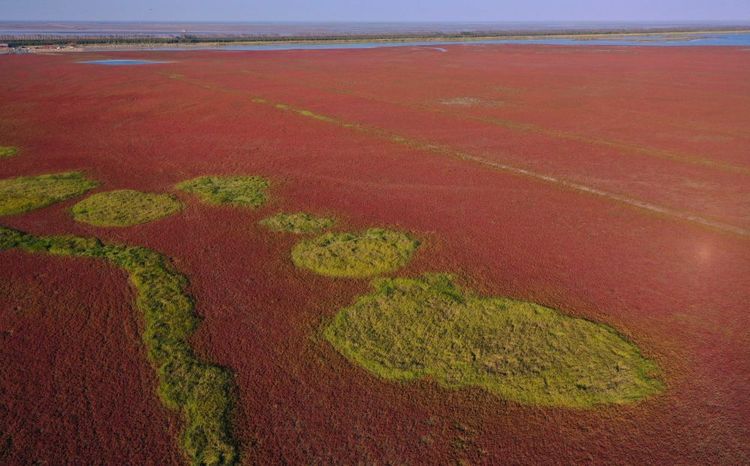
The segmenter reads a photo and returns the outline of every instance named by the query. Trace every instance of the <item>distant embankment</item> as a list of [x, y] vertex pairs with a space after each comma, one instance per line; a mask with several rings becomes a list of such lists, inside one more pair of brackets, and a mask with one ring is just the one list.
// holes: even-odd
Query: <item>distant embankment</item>
[[81, 33], [12, 33], [0, 34], [0, 42], [11, 47], [78, 45], [182, 45], [213, 43], [223, 44], [294, 42], [357, 41], [460, 40], [565, 37], [583, 39], [622, 35], [656, 35], [690, 33], [714, 33], [745, 32], [749, 30], [748, 25], [732, 27], [728, 26], [705, 28], [631, 28], [609, 29], [534, 30], [477, 31], [450, 33], [438, 32], [363, 34], [359, 33], [343, 34], [334, 33], [290, 35], [242, 34], [134, 33]]

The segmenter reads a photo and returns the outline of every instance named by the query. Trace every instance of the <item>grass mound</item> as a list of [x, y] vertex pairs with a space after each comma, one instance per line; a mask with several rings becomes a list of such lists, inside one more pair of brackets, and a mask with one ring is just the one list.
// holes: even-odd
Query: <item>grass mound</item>
[[325, 338], [349, 360], [388, 380], [405, 381], [430, 377], [449, 389], [476, 385], [503, 398], [526, 404], [582, 408], [602, 404], [621, 404], [639, 400], [663, 390], [656, 364], [643, 357], [637, 347], [608, 326], [583, 319], [570, 317], [540, 305], [503, 298], [487, 298], [474, 295], [456, 287], [448, 275], [427, 275], [414, 279], [397, 278], [373, 280], [374, 292], [359, 298], [353, 305], [340, 311], [324, 332]]
[[78, 221], [98, 226], [128, 226], [145, 223], [165, 217], [180, 211], [184, 205], [172, 195], [164, 194], [147, 193], [131, 190], [118, 190], [94, 194], [75, 205], [72, 210], [74, 218]]
[[17, 214], [43, 207], [76, 196], [80, 195], [97, 186], [96, 182], [88, 179], [82, 174], [78, 172], [67, 172], [63, 173], [49, 174], [29, 177], [20, 177], [0, 180], [0, 215], [10, 215]]
[[230, 430], [232, 376], [227, 370], [201, 361], [192, 351], [189, 340], [198, 323], [192, 300], [186, 291], [187, 280], [175, 270], [164, 256], [147, 248], [101, 243], [98, 239], [69, 236], [35, 236], [0, 226], [0, 250], [14, 248], [30, 252], [104, 260], [126, 271], [137, 292], [136, 305], [143, 312], [145, 323], [143, 339], [151, 362], [158, 372], [160, 397], [169, 408], [181, 411], [185, 422], [181, 444], [191, 464], [200, 465], [221, 465], [234, 464], [238, 458]]
[[13, 146], [0, 146], [0, 158], [6, 157], [10, 157], [15, 156], [18, 152], [18, 148]]
[[316, 233], [331, 227], [335, 223], [334, 219], [325, 217], [318, 217], [302, 212], [289, 214], [285, 213], [280, 213], [259, 221], [260, 224], [274, 231], [294, 233], [295, 234]]
[[404, 233], [383, 229], [370, 229], [361, 233], [327, 233], [312, 239], [301, 241], [295, 245], [292, 251], [292, 260], [296, 266], [310, 270], [322, 275], [334, 277], [368, 277], [394, 271], [407, 264], [419, 243]]
[[261, 206], [267, 201], [267, 190], [269, 186], [269, 181], [259, 176], [204, 176], [178, 183], [177, 188], [186, 192], [197, 195], [202, 201], [211, 204], [226, 204], [256, 208]]

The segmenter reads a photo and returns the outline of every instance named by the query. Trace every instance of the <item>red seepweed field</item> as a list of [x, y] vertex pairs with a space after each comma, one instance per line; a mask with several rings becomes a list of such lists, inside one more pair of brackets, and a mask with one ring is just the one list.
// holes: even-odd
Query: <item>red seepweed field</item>
[[[95, 192], [124, 189], [175, 194], [186, 206], [179, 214], [125, 228], [103, 228], [74, 221], [70, 209], [78, 198], [0, 219], [0, 225], [40, 236], [70, 234], [120, 244], [145, 246], [166, 256], [189, 281], [188, 290], [202, 319], [190, 342], [201, 359], [229, 369], [233, 380], [232, 432], [242, 463], [426, 463], [513, 464], [517, 463], [744, 464], [750, 462], [750, 97], [750, 54], [745, 47], [588, 47], [451, 45], [443, 48], [399, 47], [364, 50], [120, 52], [0, 57], [0, 145], [18, 146], [19, 155], [0, 159], [0, 179], [77, 170], [100, 183]], [[257, 221], [280, 210], [333, 216], [348, 231], [380, 226], [409, 232], [422, 242], [410, 263], [393, 275], [409, 277], [432, 271], [449, 272], [480, 293], [529, 301], [614, 327], [663, 369], [664, 391], [636, 403], [581, 409], [521, 405], [476, 388], [447, 389], [431, 379], [405, 383], [384, 380], [345, 359], [322, 336], [321, 326], [370, 288], [367, 280], [327, 278], [293, 266], [288, 252], [299, 238], [268, 232]], [[181, 417], [163, 406], [141, 336], [144, 324], [125, 273], [102, 262], [13, 251], [0, 251], [0, 461], [5, 464], [113, 463], [180, 464]], [[268, 202], [258, 210], [206, 205], [174, 188], [177, 183], [203, 175], [261, 175], [271, 182]], [[162, 60], [162, 64], [109, 67], [78, 62], [110, 57]]]

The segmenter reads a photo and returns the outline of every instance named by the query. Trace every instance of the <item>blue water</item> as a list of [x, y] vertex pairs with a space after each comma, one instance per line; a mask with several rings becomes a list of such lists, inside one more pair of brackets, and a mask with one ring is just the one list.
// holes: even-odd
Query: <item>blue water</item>
[[750, 33], [739, 33], [735, 34], [695, 34], [685, 38], [675, 39], [669, 39], [657, 36], [632, 36], [627, 39], [594, 39], [590, 40], [570, 39], [538, 39], [518, 40], [496, 41], [487, 41], [484, 43], [513, 43], [559, 45], [605, 45], [638, 46], [750, 46]]
[[170, 63], [165, 61], [144, 60], [138, 59], [103, 59], [101, 60], [97, 60], [78, 62], [84, 64], [90, 64], [112, 66], [123, 66], [142, 65], [155, 64]]
[[[696, 34], [678, 39], [671, 39], [660, 36], [631, 36], [626, 39], [594, 39], [590, 40], [549, 38], [541, 39], [499, 39], [468, 41], [425, 41], [379, 42], [335, 43], [293, 43], [242, 45], [230, 45], [218, 47], [212, 49], [250, 51], [275, 50], [306, 50], [329, 49], [365, 49], [385, 47], [420, 46], [440, 47], [450, 45], [524, 44], [590, 46], [661, 46], [665, 47], [682, 46], [750, 46], [750, 33], [738, 33], [736, 34]], [[163, 48], [159, 50], [176, 50], [173, 48]]]
[[[566, 38], [520, 39], [497, 39], [470, 41], [439, 41], [369, 42], [335, 43], [293, 43], [228, 45], [216, 47], [207, 46], [203, 47], [153, 47], [145, 50], [164, 51], [215, 50], [242, 51], [322, 50], [343, 49], [371, 49], [385, 47], [428, 47], [441, 52], [447, 52], [444, 46], [461, 46], [507, 44], [534, 45], [589, 46], [654, 46], [665, 47], [688, 46], [729, 46], [750, 47], [750, 33], [718, 34], [688, 34], [678, 39], [669, 39], [662, 36], [646, 35], [630, 36], [626, 39], [595, 39], [587, 40]], [[163, 61], [132, 59], [105, 59], [81, 62], [82, 63], [115, 66], [123, 66], [168, 63]]]

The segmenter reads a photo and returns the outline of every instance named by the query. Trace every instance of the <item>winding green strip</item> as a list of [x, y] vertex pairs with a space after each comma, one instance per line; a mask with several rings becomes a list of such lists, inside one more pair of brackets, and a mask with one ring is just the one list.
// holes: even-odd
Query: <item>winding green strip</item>
[[104, 260], [126, 271], [137, 292], [136, 305], [144, 313], [145, 327], [143, 338], [151, 362], [158, 371], [160, 397], [165, 405], [171, 409], [181, 411], [185, 424], [181, 441], [184, 452], [192, 465], [228, 465], [236, 463], [238, 454], [230, 431], [232, 376], [228, 370], [202, 361], [192, 351], [188, 340], [199, 322], [190, 296], [186, 291], [187, 279], [175, 270], [166, 257], [152, 250], [142, 247], [105, 244], [96, 239], [71, 236], [35, 236], [0, 226], [0, 250], [14, 248], [33, 253], [45, 253], [62, 256], [92, 258]]

